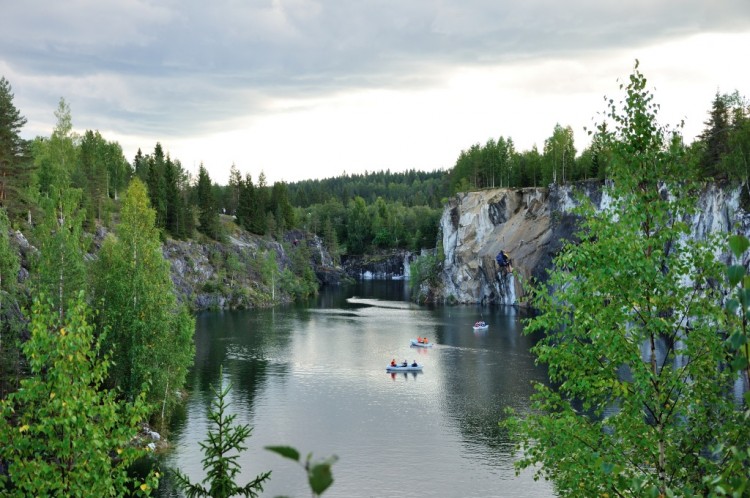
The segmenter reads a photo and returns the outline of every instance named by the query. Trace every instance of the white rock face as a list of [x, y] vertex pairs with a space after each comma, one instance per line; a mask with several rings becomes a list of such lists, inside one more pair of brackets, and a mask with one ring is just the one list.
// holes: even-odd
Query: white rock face
[[[575, 227], [575, 217], [569, 212], [575, 204], [576, 195], [584, 194], [599, 208], [608, 206], [611, 200], [602, 191], [600, 183], [592, 182], [563, 187], [514, 189], [496, 189], [457, 194], [447, 205], [441, 218], [442, 240], [445, 259], [442, 272], [443, 298], [447, 302], [469, 303], [488, 302], [512, 305], [520, 304], [524, 297], [523, 283], [531, 278], [544, 279], [552, 259], [560, 248], [562, 240], [571, 236]], [[692, 220], [686, 220], [692, 228], [691, 237], [702, 238], [717, 231], [750, 234], [750, 217], [740, 209], [740, 190], [710, 186], [703, 191], [698, 201], [698, 209]], [[501, 272], [494, 258], [502, 248], [512, 259], [513, 273]], [[716, 254], [723, 261], [729, 261], [729, 254]]]

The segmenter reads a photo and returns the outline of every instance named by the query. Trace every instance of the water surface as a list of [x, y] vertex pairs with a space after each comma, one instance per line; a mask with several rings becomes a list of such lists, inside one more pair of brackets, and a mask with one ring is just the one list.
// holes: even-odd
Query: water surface
[[[174, 449], [165, 457], [167, 465], [179, 468], [197, 482], [203, 478], [199, 442], [206, 438], [210, 386], [219, 383], [219, 368], [223, 365], [223, 383], [232, 382], [231, 409], [239, 422], [250, 424], [254, 430], [240, 459], [243, 471], [239, 481], [242, 485], [264, 470], [273, 472], [262, 496], [311, 496], [304, 471], [290, 461], [262, 449], [268, 445], [289, 445], [320, 458], [335, 454], [340, 458], [333, 467], [334, 483], [323, 497], [367, 497], [395, 495], [402, 497], [553, 497], [551, 484], [534, 481], [529, 473], [516, 477], [507, 436], [497, 425], [506, 406], [522, 412], [528, 409], [533, 381], [545, 381], [545, 371], [535, 365], [529, 350], [535, 339], [521, 335], [521, 317], [513, 307], [422, 307], [405, 301], [405, 282], [368, 281], [350, 287], [324, 291], [318, 300], [304, 305], [266, 310], [203, 313], [197, 317], [195, 365], [189, 376], [189, 399], [170, 436]], [[422, 373], [387, 374], [385, 368], [392, 358], [423, 363]], [[427, 336], [436, 346], [428, 349], [410, 347], [411, 338]], [[490, 323], [489, 331], [474, 333], [471, 325], [480, 318]], [[165, 481], [161, 496], [172, 496]]]

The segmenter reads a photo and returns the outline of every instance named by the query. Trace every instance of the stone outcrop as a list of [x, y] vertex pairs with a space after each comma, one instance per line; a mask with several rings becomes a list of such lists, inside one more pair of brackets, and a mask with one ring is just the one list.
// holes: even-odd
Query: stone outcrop
[[410, 264], [415, 257], [411, 252], [404, 250], [396, 250], [396, 251], [358, 256], [346, 256], [342, 257], [342, 266], [347, 275], [353, 279], [358, 280], [367, 280], [371, 279], [382, 280], [397, 280], [408, 279], [410, 276]]
[[[291, 301], [291, 297], [277, 282], [273, 290], [261, 275], [262, 265], [260, 258], [272, 251], [280, 274], [292, 264], [286, 248], [305, 243], [310, 255], [310, 264], [321, 285], [337, 285], [350, 280], [341, 266], [336, 264], [318, 236], [296, 230], [287, 232], [284, 237], [285, 244], [272, 239], [251, 234], [242, 230], [236, 230], [229, 234], [224, 242], [168, 239], [162, 244], [162, 254], [170, 264], [171, 276], [177, 298], [194, 310], [252, 308]], [[17, 278], [23, 289], [28, 289], [27, 282], [32, 260], [39, 251], [20, 232], [11, 230], [9, 234], [11, 244], [19, 254], [20, 268]], [[104, 240], [111, 233], [106, 228], [99, 226], [91, 238], [90, 252], [83, 256], [89, 261], [95, 260]], [[15, 308], [6, 305], [2, 311], [6, 314], [14, 312], [20, 316], [18, 305], [14, 304]]]
[[[167, 240], [162, 247], [164, 257], [171, 263], [171, 274], [178, 298], [195, 310], [251, 308], [273, 304], [268, 300], [273, 293], [277, 302], [289, 301], [289, 297], [277, 286], [273, 289], [262, 279], [260, 258], [272, 251], [280, 272], [292, 264], [283, 244], [274, 240], [239, 231], [228, 236], [224, 243], [209, 241], [204, 242]], [[290, 231], [284, 235], [284, 241], [291, 245], [306, 244], [311, 255], [311, 266], [322, 285], [336, 285], [347, 278], [341, 267], [337, 267], [319, 237], [299, 231]], [[227, 262], [235, 261], [234, 268]]]
[[[602, 209], [611, 201], [603, 190], [601, 182], [591, 181], [562, 187], [511, 189], [496, 189], [458, 194], [448, 202], [440, 221], [444, 259], [441, 277], [442, 287], [437, 294], [437, 299], [445, 302], [468, 303], [486, 302], [513, 305], [524, 304], [524, 283], [532, 280], [545, 281], [553, 258], [561, 248], [564, 241], [572, 239], [576, 226], [576, 217], [571, 211], [579, 194], [588, 197], [597, 208]], [[740, 189], [708, 186], [698, 200], [698, 209], [693, 219], [686, 220], [692, 228], [691, 237], [704, 238], [712, 232], [733, 230], [750, 235], [750, 218], [740, 207]], [[513, 273], [502, 271], [495, 262], [495, 257], [502, 248], [511, 256]], [[718, 255], [727, 261], [729, 255]]]

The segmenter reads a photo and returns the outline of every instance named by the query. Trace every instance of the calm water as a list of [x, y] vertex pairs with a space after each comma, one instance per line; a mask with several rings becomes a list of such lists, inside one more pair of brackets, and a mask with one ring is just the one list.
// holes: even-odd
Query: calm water
[[[175, 448], [165, 457], [167, 465], [180, 468], [198, 482], [203, 476], [199, 443], [205, 438], [211, 386], [219, 382], [219, 366], [224, 366], [224, 383], [232, 381], [231, 409], [238, 421], [253, 426], [248, 450], [241, 454], [242, 475], [238, 482], [244, 484], [260, 472], [270, 470], [273, 474], [262, 496], [311, 496], [304, 471], [292, 462], [262, 449], [268, 445], [289, 445], [316, 457], [339, 456], [333, 470], [335, 482], [323, 497], [363, 497], [397, 495], [401, 497], [553, 497], [551, 484], [533, 481], [530, 473], [515, 477], [509, 443], [497, 423], [507, 405], [523, 411], [528, 408], [532, 380], [545, 380], [545, 370], [535, 366], [529, 350], [534, 340], [521, 335], [520, 317], [513, 308], [446, 307], [426, 308], [405, 302], [404, 282], [369, 281], [347, 288], [327, 291], [315, 302], [305, 306], [238, 312], [204, 313], [197, 318], [195, 366], [189, 377], [190, 398], [170, 437]], [[391, 359], [417, 361], [425, 366], [421, 374], [387, 374], [384, 369]], [[432, 349], [410, 348], [410, 338], [427, 335], [436, 344]], [[482, 317], [491, 325], [488, 331], [475, 334], [471, 325]], [[173, 493], [163, 489], [163, 497]]]

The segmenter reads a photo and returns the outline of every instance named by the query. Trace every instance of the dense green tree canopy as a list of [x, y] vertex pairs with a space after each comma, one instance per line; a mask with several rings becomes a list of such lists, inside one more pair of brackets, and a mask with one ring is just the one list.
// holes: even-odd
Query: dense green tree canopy
[[162, 257], [159, 233], [155, 225], [155, 211], [150, 207], [145, 185], [138, 179], [134, 179], [126, 192], [121, 215], [122, 219], [114, 236], [109, 236], [102, 246], [95, 269], [94, 294], [100, 310], [99, 323], [101, 329], [111, 329], [104, 344], [106, 350], [111, 350], [117, 361], [110, 370], [109, 385], [118, 387], [128, 399], [134, 399], [141, 391], [145, 391], [153, 413], [161, 409], [162, 413], [176, 402], [175, 390], [183, 385], [186, 374], [194, 355], [193, 337], [194, 321], [185, 306], [177, 302], [170, 276], [169, 263]]
[[22, 388], [0, 402], [0, 462], [9, 462], [8, 474], [0, 473], [0, 495], [11, 497], [42, 496], [124, 496], [132, 492], [145, 495], [158, 484], [155, 472], [150, 472], [145, 482], [140, 482], [127, 475], [130, 466], [147, 451], [132, 444], [147, 413], [142, 397], [137, 396], [132, 403], [119, 402], [114, 391], [103, 389], [102, 384], [112, 363], [109, 355], [100, 356], [101, 351], [91, 323], [91, 313], [81, 292], [76, 299], [66, 304], [66, 314], [61, 319], [55, 305], [40, 298], [36, 299], [31, 314], [31, 337], [22, 347], [32, 375], [22, 381]]

